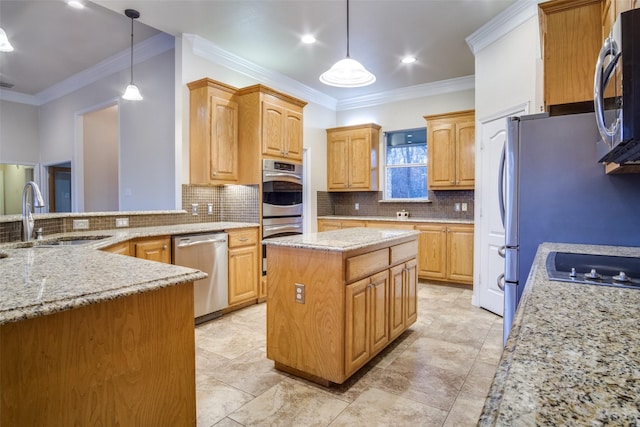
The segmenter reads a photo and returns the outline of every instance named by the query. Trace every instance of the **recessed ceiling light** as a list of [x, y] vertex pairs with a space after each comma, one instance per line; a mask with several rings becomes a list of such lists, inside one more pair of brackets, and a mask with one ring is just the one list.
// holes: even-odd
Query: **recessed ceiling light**
[[302, 42], [306, 44], [312, 44], [316, 42], [316, 40], [314, 36], [309, 34], [305, 35], [301, 38], [301, 40]]
[[85, 6], [83, 1], [79, 0], [67, 0], [67, 4], [72, 7], [78, 9], [83, 9]]
[[412, 56], [404, 56], [406, 57], [402, 58], [402, 63], [407, 64], [413, 63], [416, 62], [416, 58]]

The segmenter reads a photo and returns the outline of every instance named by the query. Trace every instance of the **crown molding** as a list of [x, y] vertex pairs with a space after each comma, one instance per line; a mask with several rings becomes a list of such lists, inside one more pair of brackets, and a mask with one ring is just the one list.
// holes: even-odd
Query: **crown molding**
[[341, 111], [353, 109], [370, 107], [383, 104], [411, 99], [419, 98], [466, 90], [470, 90], [475, 88], [475, 75], [461, 77], [445, 80], [381, 92], [375, 94], [360, 96], [338, 101], [337, 111]]
[[513, 30], [531, 18], [537, 16], [538, 10], [537, 5], [547, 0], [519, 0], [496, 16], [465, 39], [473, 54], [475, 55], [484, 48], [493, 43]]
[[236, 55], [219, 47], [210, 41], [198, 35], [189, 33], [185, 33], [181, 36], [188, 41], [191, 46], [191, 50], [193, 54], [201, 57], [211, 62], [222, 66], [252, 78], [264, 84], [285, 92], [309, 102], [312, 102], [333, 110], [336, 109], [337, 100], [327, 95], [278, 72], [265, 68]]
[[[25, 94], [4, 89], [0, 90], [0, 99], [15, 102], [39, 106], [45, 104], [95, 82], [101, 79], [130, 67], [130, 49], [126, 49], [100, 62], [95, 65], [53, 85], [46, 89], [34, 95]], [[160, 33], [134, 45], [134, 64], [138, 64], [175, 47], [175, 37], [165, 33]]]

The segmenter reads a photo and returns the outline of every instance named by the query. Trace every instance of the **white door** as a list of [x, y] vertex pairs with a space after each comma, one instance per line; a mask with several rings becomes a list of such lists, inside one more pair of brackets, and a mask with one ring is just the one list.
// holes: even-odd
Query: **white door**
[[503, 316], [504, 302], [503, 292], [497, 284], [498, 278], [504, 271], [504, 258], [498, 255], [498, 251], [505, 243], [505, 233], [499, 209], [499, 193], [500, 189], [498, 184], [501, 154], [506, 140], [507, 130], [507, 117], [521, 115], [525, 112], [526, 108], [522, 106], [480, 123], [480, 152], [477, 160], [480, 170], [480, 181], [476, 193], [476, 209], [479, 209], [479, 218], [475, 226], [478, 244], [475, 256], [479, 263], [479, 274], [476, 282], [478, 290], [476, 295], [479, 306]]

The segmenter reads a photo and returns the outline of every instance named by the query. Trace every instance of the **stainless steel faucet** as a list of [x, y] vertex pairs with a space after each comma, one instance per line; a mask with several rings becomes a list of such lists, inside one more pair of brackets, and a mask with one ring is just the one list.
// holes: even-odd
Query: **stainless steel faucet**
[[33, 207], [37, 207], [39, 208], [44, 207], [44, 202], [39, 188], [34, 181], [29, 181], [24, 185], [22, 196], [22, 211], [23, 233], [23, 241], [28, 241], [32, 240], [33, 236], [34, 221], [31, 210], [32, 210], [32, 205], [28, 196], [30, 188], [33, 201]]

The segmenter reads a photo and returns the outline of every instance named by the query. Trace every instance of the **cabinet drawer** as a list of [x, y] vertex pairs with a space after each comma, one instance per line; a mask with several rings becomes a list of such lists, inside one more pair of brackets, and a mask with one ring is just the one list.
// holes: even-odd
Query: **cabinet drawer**
[[257, 230], [249, 229], [250, 230], [234, 231], [229, 231], [229, 248], [231, 248], [257, 244], [258, 240], [258, 235]]
[[389, 265], [389, 248], [385, 248], [379, 250], [364, 254], [349, 258], [346, 261], [346, 281], [348, 282], [360, 277], [366, 276], [381, 270]]
[[405, 260], [411, 258], [415, 258], [417, 255], [418, 245], [416, 240], [408, 242], [391, 247], [391, 264], [394, 264], [400, 261]]

